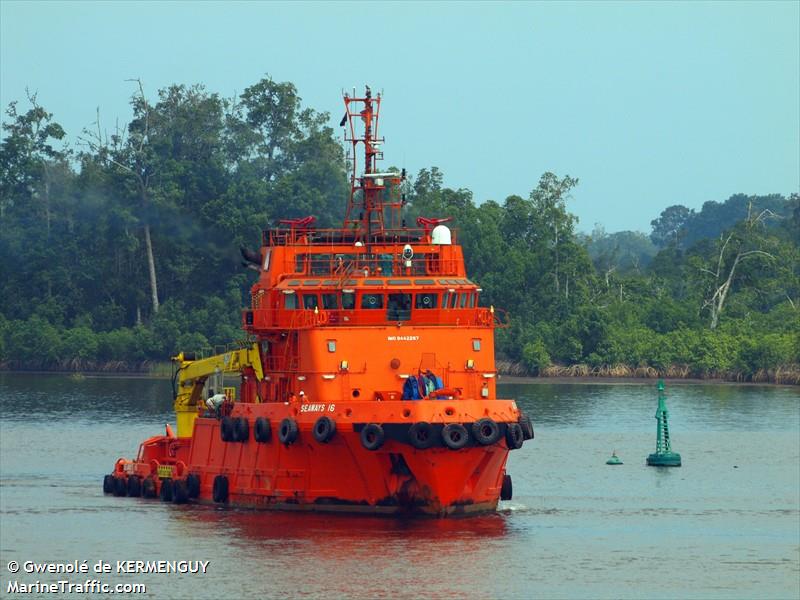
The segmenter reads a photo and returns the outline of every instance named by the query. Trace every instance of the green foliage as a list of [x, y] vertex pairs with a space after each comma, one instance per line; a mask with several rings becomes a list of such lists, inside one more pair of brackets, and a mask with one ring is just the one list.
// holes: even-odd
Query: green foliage
[[[328, 115], [303, 106], [296, 86], [266, 76], [229, 101], [201, 86], [170, 85], [149, 101], [141, 88], [131, 100], [132, 118], [128, 126], [111, 133], [85, 131], [74, 154], [63, 144], [67, 134], [32, 95], [27, 111], [9, 105], [0, 152], [0, 363], [6, 367], [73, 368], [117, 362], [161, 361], [179, 351], [221, 346], [241, 337], [240, 307], [246, 303], [253, 272], [240, 270], [239, 245], [257, 243], [262, 228], [281, 219], [315, 214], [321, 227], [340, 224], [349, 188], [343, 151], [328, 124]], [[527, 196], [517, 195], [476, 205], [470, 189], [445, 187], [443, 172], [430, 166], [402, 184], [407, 203], [404, 218], [412, 227], [417, 216], [452, 216], [472, 280], [482, 285], [481, 303], [509, 310], [510, 328], [497, 331], [497, 353], [535, 373], [579, 363], [601, 372], [624, 367], [699, 376], [732, 376], [756, 380], [800, 362], [800, 197], [734, 195], [724, 202], [707, 202], [699, 212], [674, 204], [653, 221], [650, 239], [638, 232], [607, 233], [599, 226], [588, 237], [575, 233], [577, 219], [567, 208], [578, 179], [545, 172]], [[156, 278], [149, 276], [148, 235]], [[151, 300], [154, 283], [160, 308]]]

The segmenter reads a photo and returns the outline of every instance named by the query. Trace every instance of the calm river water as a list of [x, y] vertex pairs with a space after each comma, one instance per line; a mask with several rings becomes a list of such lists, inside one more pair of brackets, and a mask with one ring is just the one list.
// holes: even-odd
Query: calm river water
[[[509, 469], [514, 481], [514, 497], [495, 516], [434, 521], [262, 512], [164, 504], [157, 501], [103, 496], [100, 482], [118, 456], [131, 456], [143, 438], [163, 431], [163, 423], [172, 421], [169, 383], [161, 380], [88, 378], [79, 382], [62, 376], [0, 374], [0, 596], [7, 595], [9, 580], [20, 582], [99, 579], [107, 583], [144, 583], [153, 598], [285, 598], [298, 596], [344, 598], [800, 598], [800, 392], [799, 388], [713, 385], [669, 385], [667, 389], [674, 449], [682, 454], [684, 466], [676, 470], [645, 467], [644, 457], [654, 450], [656, 396], [653, 384], [503, 384], [502, 395], [515, 398], [534, 419], [537, 438], [510, 456]], [[108, 562], [157, 559], [211, 561], [205, 574], [110, 574], [46, 575], [8, 572], [8, 561], [71, 561]], [[604, 465], [613, 450], [626, 462], [622, 467]]]

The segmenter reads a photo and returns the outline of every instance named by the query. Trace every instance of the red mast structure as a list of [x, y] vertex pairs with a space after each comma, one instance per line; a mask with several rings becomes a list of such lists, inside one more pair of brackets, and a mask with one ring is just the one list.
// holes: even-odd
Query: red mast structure
[[[379, 147], [385, 140], [378, 136], [381, 94], [372, 97], [370, 87], [366, 86], [364, 97], [352, 97], [345, 93], [344, 100], [346, 112], [341, 124], [349, 124], [349, 132], [345, 130], [345, 141], [352, 143], [351, 171], [351, 190], [345, 218], [345, 228], [355, 231], [368, 244], [386, 239], [386, 233], [402, 228], [402, 208], [404, 203], [401, 185], [405, 178], [405, 169], [401, 172], [378, 172], [376, 162], [384, 157]], [[361, 176], [357, 175], [357, 158], [359, 151], [358, 144], [363, 144], [364, 160], [363, 172]]]

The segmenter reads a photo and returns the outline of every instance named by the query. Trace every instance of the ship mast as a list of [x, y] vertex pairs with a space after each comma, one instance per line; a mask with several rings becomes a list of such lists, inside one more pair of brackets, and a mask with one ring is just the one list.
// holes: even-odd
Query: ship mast
[[[402, 222], [402, 208], [404, 203], [400, 187], [405, 178], [405, 172], [378, 172], [376, 163], [384, 157], [379, 147], [385, 140], [377, 135], [381, 100], [381, 93], [373, 97], [369, 87], [365, 85], [365, 93], [363, 97], [356, 97], [344, 93], [345, 115], [341, 122], [342, 126], [349, 125], [349, 131], [345, 129], [345, 141], [352, 143], [351, 166], [351, 190], [345, 218], [344, 227], [354, 232], [357, 238], [364, 239], [368, 247], [374, 241], [385, 240], [390, 231], [400, 229]], [[359, 151], [358, 144], [363, 144], [364, 161], [363, 172], [359, 177], [357, 173], [357, 158]]]

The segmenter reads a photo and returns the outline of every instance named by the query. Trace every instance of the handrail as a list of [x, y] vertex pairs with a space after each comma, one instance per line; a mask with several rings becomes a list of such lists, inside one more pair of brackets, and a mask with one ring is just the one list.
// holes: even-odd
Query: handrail
[[433, 309], [412, 309], [409, 319], [399, 321], [387, 318], [388, 309], [337, 309], [333, 310], [313, 309], [284, 309], [252, 308], [243, 310], [243, 327], [250, 332], [269, 330], [296, 330], [326, 327], [373, 326], [402, 324], [412, 326], [473, 327], [498, 328], [508, 328], [507, 312], [497, 309], [478, 307], [479, 308]]
[[[430, 234], [430, 229], [422, 228], [386, 228], [369, 236], [363, 230], [357, 229], [328, 228], [324, 229], [291, 227], [278, 227], [263, 230], [262, 239], [265, 246], [305, 245], [314, 246], [331, 246], [352, 245], [356, 242], [378, 244], [431, 243]], [[451, 240], [452, 244], [457, 244], [457, 229], [451, 229]]]

